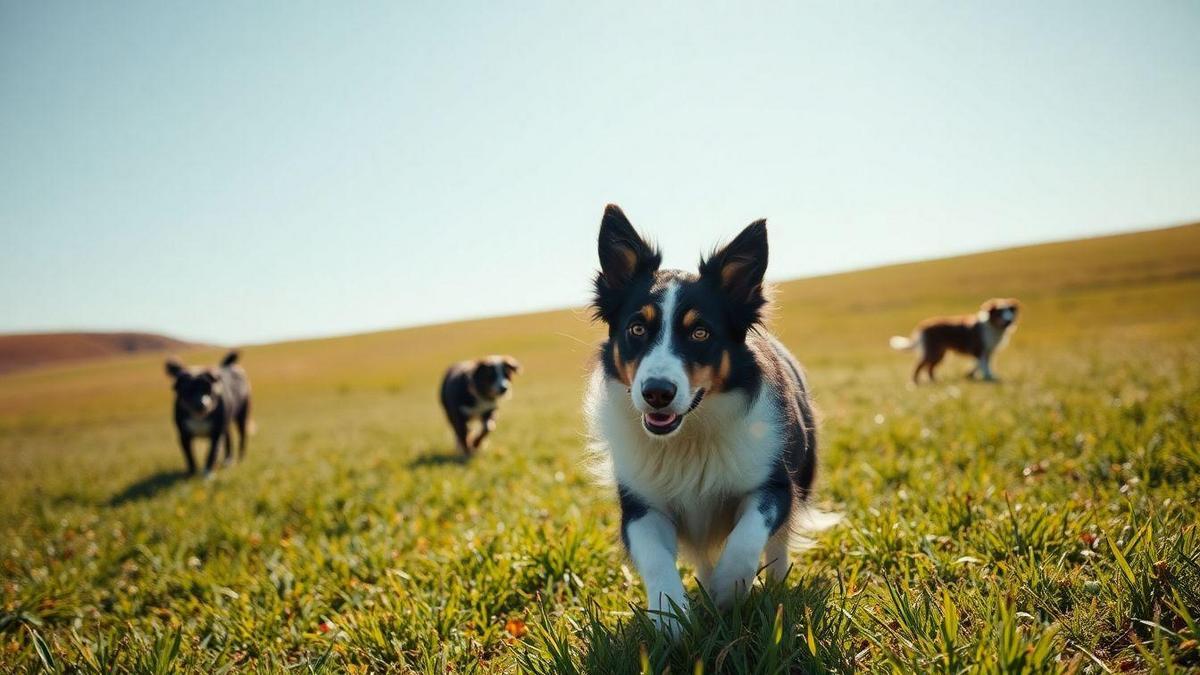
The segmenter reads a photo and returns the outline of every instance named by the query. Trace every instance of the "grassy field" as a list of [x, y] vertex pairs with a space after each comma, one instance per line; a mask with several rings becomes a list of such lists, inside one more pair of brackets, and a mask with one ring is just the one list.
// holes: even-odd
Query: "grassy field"
[[[807, 366], [823, 420], [817, 502], [846, 516], [843, 524], [818, 536], [816, 549], [797, 556], [787, 584], [758, 589], [730, 615], [718, 615], [701, 602], [678, 645], [667, 644], [648, 627], [639, 580], [619, 547], [615, 497], [585, 473], [580, 405], [584, 377], [599, 334], [582, 309], [245, 349], [242, 358], [254, 381], [257, 428], [246, 461], [209, 481], [185, 479], [169, 416], [169, 385], [157, 357], [134, 357], [0, 377], [0, 670], [100, 672], [583, 672], [762, 673], [859, 670], [921, 672], [1200, 671], [1200, 225], [1130, 235], [1026, 248], [786, 283], [778, 291], [772, 327]], [[887, 350], [887, 339], [928, 314], [967, 311], [994, 294], [1023, 300], [1023, 324], [995, 365], [1001, 384], [964, 382], [967, 362], [948, 362], [937, 386], [909, 386], [910, 357]], [[442, 369], [451, 360], [494, 352], [513, 353], [527, 368], [484, 453], [470, 465], [458, 464], [434, 394]], [[216, 361], [219, 351], [187, 353], [192, 362]]]

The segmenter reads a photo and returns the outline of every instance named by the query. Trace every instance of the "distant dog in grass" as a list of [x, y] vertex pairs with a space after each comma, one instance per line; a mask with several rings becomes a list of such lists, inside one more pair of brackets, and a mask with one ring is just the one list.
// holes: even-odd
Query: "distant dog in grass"
[[230, 351], [217, 367], [186, 367], [174, 357], [166, 361], [166, 372], [172, 378], [175, 395], [174, 418], [189, 475], [197, 472], [192, 451], [192, 440], [197, 436], [207, 437], [211, 442], [205, 466], [206, 474], [212, 474], [218, 453], [223, 444], [226, 464], [232, 462], [231, 426], [236, 426], [239, 438], [239, 459], [244, 459], [247, 441], [247, 429], [250, 410], [250, 383], [244, 370], [237, 364], [238, 352]]
[[990, 362], [993, 354], [1004, 345], [1014, 330], [1019, 308], [1018, 300], [1011, 298], [996, 298], [985, 301], [977, 313], [959, 316], [930, 318], [919, 323], [910, 337], [894, 336], [890, 339], [891, 348], [898, 350], [915, 350], [919, 356], [911, 380], [918, 384], [922, 370], [926, 371], [931, 382], [935, 380], [934, 370], [944, 357], [948, 350], [976, 357], [976, 366], [968, 373], [968, 377], [980, 375], [987, 381], [995, 381]]
[[660, 268], [662, 253], [639, 235], [619, 208], [610, 204], [603, 215], [598, 244], [600, 271], [594, 279], [593, 314], [607, 325], [608, 337], [598, 353], [585, 404], [593, 442], [610, 457], [620, 503], [622, 539], [645, 584], [652, 616], [659, 626], [677, 636], [678, 625], [670, 610], [689, 607], [676, 563], [678, 549], [694, 563], [700, 582], [720, 608], [728, 608], [753, 583], [762, 563], [776, 580], [787, 574], [789, 545], [794, 526], [817, 523], [807, 505], [817, 463], [816, 423], [803, 370], [787, 348], [762, 327], [763, 311], [768, 302], [763, 279], [767, 267], [768, 245], [765, 220], [748, 225], [733, 241], [700, 262], [698, 274]]
[[[447, 370], [442, 382], [440, 398], [448, 420], [455, 434], [459, 451], [466, 457], [471, 457], [495, 426], [495, 414], [500, 401], [509, 395], [513, 376], [521, 371], [520, 364], [510, 356], [491, 356], [481, 359], [456, 363]], [[468, 425], [475, 420], [481, 425], [481, 429], [475, 437], [470, 439]]]

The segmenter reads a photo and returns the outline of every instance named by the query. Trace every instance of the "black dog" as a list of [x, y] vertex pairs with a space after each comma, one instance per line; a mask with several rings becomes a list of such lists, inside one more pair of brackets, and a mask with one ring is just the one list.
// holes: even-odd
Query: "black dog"
[[[441, 401], [448, 420], [455, 434], [459, 450], [466, 458], [472, 456], [484, 439], [495, 427], [494, 415], [500, 400], [508, 395], [513, 375], [520, 372], [520, 364], [510, 356], [490, 356], [476, 361], [465, 361], [454, 364], [446, 371], [441, 388]], [[482, 429], [474, 439], [468, 439], [468, 423], [472, 420], [478, 420], [482, 425]]]
[[226, 464], [232, 461], [230, 424], [236, 424], [239, 436], [239, 459], [245, 459], [247, 429], [250, 407], [250, 384], [244, 370], [237, 364], [238, 352], [230, 351], [216, 368], [188, 368], [175, 358], [167, 359], [166, 371], [173, 380], [173, 388], [175, 392], [174, 417], [189, 474], [195, 474], [196, 468], [192, 451], [192, 441], [195, 436], [206, 436], [211, 440], [205, 467], [206, 475], [213, 471], [219, 449], [224, 442]]

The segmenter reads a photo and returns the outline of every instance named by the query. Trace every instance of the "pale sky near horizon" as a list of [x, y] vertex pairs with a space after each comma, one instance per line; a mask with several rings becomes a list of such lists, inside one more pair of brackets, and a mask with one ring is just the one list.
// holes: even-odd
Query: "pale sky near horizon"
[[1200, 2], [598, 3], [0, 2], [0, 332], [66, 329], [135, 329], [228, 344], [346, 333], [584, 303], [595, 264], [595, 235], [605, 202], [620, 203], [636, 226], [662, 243], [668, 265], [692, 268], [701, 253], [758, 217], [768, 217], [772, 249], [770, 278], [780, 279], [1033, 242], [1200, 220]]

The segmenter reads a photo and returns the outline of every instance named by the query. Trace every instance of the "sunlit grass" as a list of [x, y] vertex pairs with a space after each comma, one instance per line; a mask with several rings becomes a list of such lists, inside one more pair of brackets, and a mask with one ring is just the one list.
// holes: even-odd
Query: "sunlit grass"
[[[0, 378], [0, 662], [7, 669], [91, 672], [352, 671], [456, 671], [744, 673], [863, 669], [938, 672], [1175, 671], [1200, 669], [1200, 532], [1200, 227], [795, 282], [782, 288], [773, 325], [808, 367], [824, 423], [817, 500], [845, 514], [846, 523], [818, 537], [818, 548], [796, 557], [787, 583], [759, 589], [729, 615], [720, 615], [700, 596], [678, 645], [656, 635], [643, 611], [641, 584], [619, 547], [615, 499], [584, 471], [579, 408], [583, 378], [597, 333], [578, 311], [246, 349], [244, 361], [254, 380], [258, 426], [247, 461], [208, 482], [184, 479], [170, 424], [168, 386], [158, 360], [144, 357]], [[1028, 305], [1025, 321], [996, 366], [1001, 385], [968, 384], [948, 362], [940, 386], [910, 388], [908, 357], [887, 351], [886, 340], [929, 312], [966, 311], [989, 295], [1016, 295]], [[458, 357], [513, 352], [527, 367], [485, 453], [470, 466], [451, 461], [454, 446], [435, 403], [441, 367]]]

